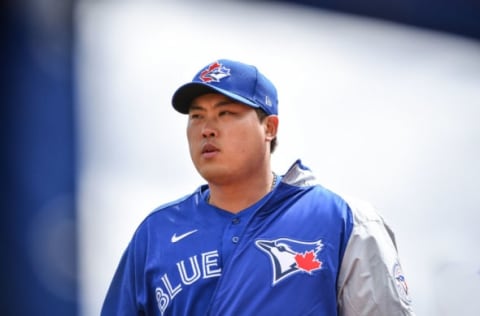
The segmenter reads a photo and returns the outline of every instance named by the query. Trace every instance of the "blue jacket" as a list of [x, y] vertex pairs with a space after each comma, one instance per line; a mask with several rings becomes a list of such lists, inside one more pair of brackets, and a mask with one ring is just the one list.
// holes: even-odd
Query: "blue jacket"
[[297, 161], [282, 178], [273, 190], [258, 202], [235, 215], [206, 203], [209, 192], [207, 185], [201, 186], [192, 194], [156, 209], [140, 224], [122, 258], [109, 289], [102, 310], [102, 315], [213, 315], [217, 316], [234, 315], [329, 315], [412, 315], [406, 282], [399, 262], [393, 234], [380, 216], [368, 204], [348, 201], [318, 184], [310, 170]]

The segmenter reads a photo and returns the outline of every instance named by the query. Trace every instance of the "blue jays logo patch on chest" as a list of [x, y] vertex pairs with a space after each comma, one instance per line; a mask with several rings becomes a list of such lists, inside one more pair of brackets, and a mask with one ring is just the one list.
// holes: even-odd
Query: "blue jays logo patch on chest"
[[318, 258], [318, 254], [323, 248], [322, 240], [310, 242], [301, 241], [285, 238], [277, 238], [279, 239], [267, 240], [257, 240], [255, 243], [258, 248], [267, 254], [271, 262], [273, 270], [273, 278], [272, 285], [274, 285], [280, 281], [296, 273], [311, 273], [322, 268], [322, 262]]

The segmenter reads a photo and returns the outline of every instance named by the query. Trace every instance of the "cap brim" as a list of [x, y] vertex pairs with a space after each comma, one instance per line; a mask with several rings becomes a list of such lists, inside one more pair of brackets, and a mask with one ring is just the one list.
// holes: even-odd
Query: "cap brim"
[[183, 114], [188, 114], [192, 101], [196, 98], [202, 95], [210, 93], [219, 93], [240, 102], [255, 108], [259, 108], [259, 105], [243, 97], [225, 90], [218, 88], [212, 86], [204, 83], [192, 82], [193, 83], [188, 83], [180, 87], [174, 94], [172, 98], [172, 104], [175, 109], [179, 112]]

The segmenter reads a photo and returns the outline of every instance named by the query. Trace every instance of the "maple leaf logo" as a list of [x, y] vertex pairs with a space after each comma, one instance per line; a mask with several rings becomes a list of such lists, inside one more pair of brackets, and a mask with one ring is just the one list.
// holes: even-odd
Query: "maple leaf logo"
[[298, 254], [295, 256], [295, 260], [298, 268], [308, 272], [319, 269], [321, 268], [322, 262], [318, 260], [317, 259], [314, 252], [313, 251], [309, 251], [303, 254]]

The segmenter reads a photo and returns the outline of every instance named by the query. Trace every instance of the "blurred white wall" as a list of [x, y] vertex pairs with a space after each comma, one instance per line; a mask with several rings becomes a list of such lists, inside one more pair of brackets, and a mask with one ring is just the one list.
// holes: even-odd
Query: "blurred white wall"
[[98, 315], [106, 291], [120, 257], [138, 224], [156, 206], [191, 192], [203, 182], [191, 165], [185, 135], [186, 118], [170, 108], [171, 95], [178, 86], [188, 81], [201, 67], [218, 58], [230, 58], [254, 64], [275, 83], [279, 91], [280, 115], [279, 147], [273, 156], [274, 169], [282, 174], [297, 157], [314, 170], [326, 187], [366, 199], [376, 205], [395, 233], [417, 315], [471, 315], [480, 310], [480, 255], [477, 245], [480, 235], [477, 229], [480, 179], [480, 44], [469, 40], [388, 23], [302, 8], [251, 2], [243, 4], [233, 1], [140, 1], [82, 1], [77, 8], [78, 45], [77, 52], [81, 154], [79, 203], [81, 226], [80, 236], [83, 315]]

